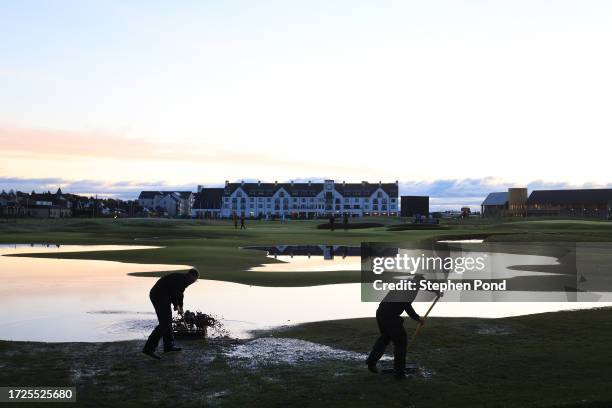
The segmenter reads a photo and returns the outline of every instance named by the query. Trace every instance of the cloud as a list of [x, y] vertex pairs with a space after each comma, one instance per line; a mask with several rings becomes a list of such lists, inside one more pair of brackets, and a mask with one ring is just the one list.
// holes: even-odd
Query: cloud
[[[34, 178], [0, 177], [0, 189], [30, 192], [34, 190], [38, 192], [49, 190], [55, 192], [59, 186], [65, 192], [86, 195], [108, 196], [127, 200], [137, 198], [140, 192], [144, 190], [164, 190], [195, 191], [197, 187], [196, 183], [170, 184], [164, 181], [142, 182], [125, 180], [114, 182], [108, 182], [93, 180], [68, 180], [60, 178]], [[463, 206], [468, 206], [476, 210], [489, 192], [504, 191], [511, 187], [526, 187], [515, 183], [503, 182], [493, 178], [481, 179], [449, 179], [429, 181], [399, 181], [399, 195], [430, 195], [430, 207], [436, 210], [457, 209]], [[612, 188], [612, 183], [604, 184], [591, 183], [577, 184], [572, 184], [564, 182], [548, 182], [540, 180], [534, 180], [526, 185], [530, 192], [536, 189], [566, 189], [589, 188]], [[322, 182], [321, 178], [313, 177], [311, 178], [294, 179], [295, 182]], [[207, 184], [206, 187], [219, 187], [224, 185], [224, 179], [215, 184]], [[245, 178], [244, 182], [256, 182], [255, 178]], [[278, 180], [283, 182], [288, 180]]]
[[525, 185], [509, 182], [505, 182], [495, 178], [488, 177], [480, 179], [450, 179], [414, 182], [399, 182], [400, 195], [429, 195], [431, 207], [439, 210], [448, 209], [455, 209], [464, 206], [479, 209], [481, 203], [488, 194], [492, 192], [504, 191], [512, 187], [527, 187], [529, 192], [535, 190], [558, 189], [603, 188], [612, 188], [612, 183], [604, 184], [593, 183], [573, 184], [566, 182], [551, 182], [540, 180], [531, 181]]
[[141, 191], [146, 190], [162, 190], [195, 191], [196, 185], [191, 183], [187, 184], [169, 184], [162, 181], [152, 182], [119, 181], [117, 182], [106, 182], [94, 180], [67, 180], [60, 178], [30, 178], [0, 177], [0, 189], [7, 191], [13, 190], [18, 191], [29, 192], [33, 191], [40, 192], [44, 192], [49, 191], [54, 192], [61, 187], [62, 191], [66, 193], [72, 193], [80, 195], [118, 198], [126, 200], [132, 199], [136, 199]]
[[[210, 144], [204, 141], [195, 144], [187, 142], [176, 143], [170, 135], [167, 142], [159, 142], [141, 138], [133, 138], [119, 132], [107, 132], [95, 130], [70, 131], [64, 130], [36, 128], [26, 128], [0, 124], [0, 151], [18, 155], [24, 160], [36, 158], [48, 158], [63, 160], [67, 158], [102, 158], [132, 162], [138, 160], [161, 162], [182, 162], [248, 166], [277, 166], [316, 170], [320, 170], [322, 165], [313, 159], [297, 159], [278, 154], [274, 148], [270, 148], [265, 152], [245, 148], [238, 144], [225, 143], [227, 147]], [[356, 172], [364, 169], [363, 164], [347, 164], [326, 162], [323, 166], [326, 171]]]

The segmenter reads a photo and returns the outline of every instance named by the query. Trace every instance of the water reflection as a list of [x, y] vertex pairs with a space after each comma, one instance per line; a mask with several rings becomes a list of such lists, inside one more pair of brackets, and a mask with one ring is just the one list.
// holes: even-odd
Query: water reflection
[[256, 246], [246, 247], [246, 249], [266, 251], [268, 257], [283, 262], [281, 263], [270, 263], [251, 268], [250, 271], [257, 272], [286, 272], [290, 271], [309, 272], [344, 271], [358, 271], [361, 267], [360, 259], [361, 249], [360, 247], [338, 245], [280, 245], [276, 246]]
[[[156, 279], [130, 276], [129, 272], [161, 271], [187, 269], [189, 265], [145, 265], [103, 261], [52, 259], [0, 256], [0, 340], [64, 341], [107, 341], [144, 338], [155, 324], [155, 317], [148, 299], [148, 291]], [[221, 316], [233, 336], [246, 337], [249, 330], [302, 322], [373, 316], [378, 304], [361, 302], [361, 288], [359, 283], [308, 287], [258, 287], [218, 281], [200, 280], [187, 289], [184, 307]], [[439, 303], [431, 316], [466, 316], [495, 317], [598, 306], [606, 304], [556, 303], [490, 303]], [[30, 252], [53, 252], [144, 249], [152, 247], [120, 246], [83, 246], [39, 247], [2, 245], [0, 255]], [[415, 305], [416, 311], [423, 314], [429, 304], [423, 303]], [[285, 271], [301, 267], [290, 263], [285, 265]], [[319, 254], [320, 262], [328, 262]], [[334, 256], [334, 260], [342, 260], [342, 256]]]

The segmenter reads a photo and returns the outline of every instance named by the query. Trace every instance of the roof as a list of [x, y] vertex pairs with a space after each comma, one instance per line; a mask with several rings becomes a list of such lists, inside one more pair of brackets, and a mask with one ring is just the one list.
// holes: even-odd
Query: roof
[[191, 191], [141, 191], [141, 192], [138, 199], [154, 199], [156, 195], [157, 196], [163, 196], [177, 194], [182, 198], [185, 199], [189, 198], [190, 195], [193, 194]]
[[542, 204], [565, 205], [584, 204], [588, 205], [593, 204], [597, 204], [606, 205], [612, 202], [612, 189], [575, 189], [573, 190], [534, 190], [529, 197], [528, 204]]
[[175, 201], [178, 202], [182, 199], [181, 198], [178, 194], [179, 193], [172, 193], [168, 194], [164, 194], [160, 200], [159, 201], [159, 202], [170, 199]]
[[278, 190], [283, 189], [287, 191], [290, 195], [301, 196], [315, 196], [323, 190], [323, 183], [259, 183], [228, 183], [224, 189], [224, 195], [230, 195], [240, 187], [248, 196], [273, 196]]
[[193, 207], [195, 209], [220, 209], [221, 205], [224, 188], [203, 188], [200, 192], [195, 195], [195, 201]]
[[161, 192], [159, 191], [142, 191], [139, 196], [139, 199], [152, 199], [157, 195], [161, 195]]
[[507, 203], [508, 199], [508, 192], [492, 192], [494, 193], [489, 193], [488, 195], [482, 203], [483, 206], [497, 206], [504, 205]]
[[[232, 194], [236, 189], [241, 188], [249, 196], [272, 196], [281, 188], [288, 192], [288, 195], [302, 197], [313, 197], [319, 194], [324, 188], [324, 183], [228, 183], [224, 190], [224, 195], [228, 196]], [[378, 188], [382, 188], [389, 196], [396, 197], [398, 194], [398, 186], [394, 183], [381, 183], [383, 184], [362, 182], [363, 183], [334, 183], [334, 189], [346, 197], [370, 197]]]
[[381, 187], [389, 196], [398, 197], [398, 186], [394, 183], [381, 183], [383, 184], [362, 182], [363, 183], [346, 183], [341, 184], [339, 183], [334, 185], [335, 189], [341, 194], [346, 197], [368, 197]]

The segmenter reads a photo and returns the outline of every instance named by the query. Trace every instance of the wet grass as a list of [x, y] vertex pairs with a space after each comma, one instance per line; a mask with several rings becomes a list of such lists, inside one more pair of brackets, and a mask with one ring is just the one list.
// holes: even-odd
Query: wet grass
[[[418, 361], [433, 373], [430, 379], [420, 378], [399, 383], [388, 376], [368, 374], [361, 362], [323, 359], [295, 364], [271, 364], [252, 368], [246, 362], [227, 357], [225, 353], [236, 341], [184, 342], [185, 350], [158, 362], [141, 355], [142, 341], [107, 343], [60, 343], [0, 342], [0, 384], [4, 386], [45, 385], [76, 386], [79, 404], [85, 406], [266, 406], [315, 406], [482, 407], [612, 407], [612, 350], [609, 346], [612, 335], [612, 309], [600, 309], [496, 319], [432, 318], [409, 354], [409, 361]], [[483, 237], [493, 245], [497, 241], [538, 242], [561, 241], [612, 241], [612, 222], [546, 220], [542, 221], [474, 220], [446, 222], [443, 230], [413, 230], [389, 231], [387, 227], [407, 222], [399, 219], [372, 220], [385, 226], [365, 229], [327, 231], [316, 228], [320, 221], [274, 222], [249, 222], [247, 231], [238, 231], [227, 221], [148, 220], [20, 220], [14, 223], [0, 223], [0, 243], [114, 244], [164, 246], [160, 249], [54, 254], [53, 257], [108, 260], [141, 263], [189, 264], [200, 268], [204, 278], [271, 286], [295, 286], [359, 281], [359, 274], [351, 272], [313, 273], [254, 273], [246, 270], [269, 261], [261, 251], [239, 249], [251, 245], [299, 244], [333, 244], [358, 245], [362, 242], [403, 242], [447, 238]], [[258, 334], [283, 338], [295, 338], [366, 354], [378, 334], [374, 318], [311, 323]]]
[[[600, 221], [563, 220], [525, 221], [489, 220], [445, 221], [442, 230], [389, 230], [396, 226], [406, 225], [406, 219], [371, 217], [368, 222], [379, 223], [382, 227], [330, 231], [317, 229], [321, 220], [276, 222], [266, 221], [248, 221], [246, 231], [235, 230], [231, 221], [170, 220], [164, 219], [101, 219], [21, 220], [0, 223], [0, 243], [32, 243], [142, 245], [163, 246], [159, 249], [143, 250], [42, 254], [27, 256], [120, 261], [149, 264], [187, 264], [200, 268], [203, 278], [266, 286], [306, 286], [324, 284], [359, 282], [359, 271], [339, 272], [321, 274], [290, 272], [285, 273], [249, 272], [249, 268], [276, 261], [266, 258], [262, 251], [240, 249], [251, 245], [316, 244], [359, 245], [363, 242], [403, 242], [429, 240], [436, 238], [454, 239], [475, 237], [495, 241], [545, 242], [554, 241], [612, 241], [612, 222]], [[158, 276], [163, 273], [145, 274]]]
[[[397, 382], [390, 376], [369, 374], [361, 361], [332, 359], [325, 356], [292, 364], [274, 362], [253, 367], [250, 360], [232, 359], [225, 354], [237, 341], [183, 341], [184, 351], [164, 356], [163, 361], [154, 361], [140, 354], [141, 341], [106, 343], [60, 343], [0, 342], [0, 385], [31, 385], [76, 386], [79, 406], [250, 406], [274, 407], [297, 406], [356, 407], [377, 406], [412, 407], [612, 407], [612, 389], [608, 386], [612, 373], [612, 350], [609, 346], [612, 331], [611, 308], [494, 319], [454, 318], [431, 318], [408, 356], [408, 361], [419, 361], [432, 376]], [[311, 323], [258, 334], [264, 336], [300, 339], [366, 354], [378, 334], [374, 318]], [[415, 326], [407, 323], [409, 333]]]

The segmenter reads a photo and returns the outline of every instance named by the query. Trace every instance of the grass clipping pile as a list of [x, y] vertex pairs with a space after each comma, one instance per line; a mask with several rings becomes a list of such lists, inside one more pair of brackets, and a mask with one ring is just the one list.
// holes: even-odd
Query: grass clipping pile
[[172, 329], [175, 336], [179, 337], [206, 338], [207, 336], [214, 337], [229, 337], [229, 332], [224, 326], [218, 317], [206, 314], [199, 311], [193, 312], [188, 310], [181, 316], [179, 315], [173, 318], [172, 325]]

